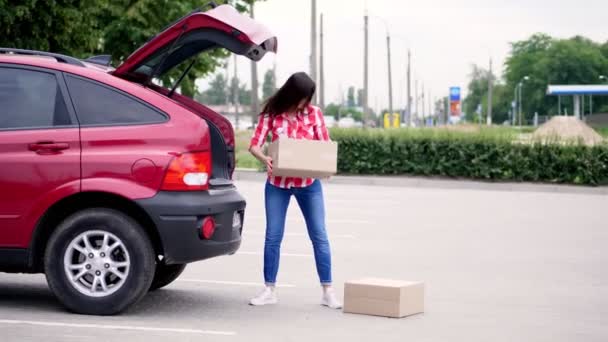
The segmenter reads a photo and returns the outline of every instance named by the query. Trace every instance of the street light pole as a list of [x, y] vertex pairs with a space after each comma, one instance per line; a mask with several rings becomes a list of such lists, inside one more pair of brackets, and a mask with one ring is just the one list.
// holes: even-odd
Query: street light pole
[[517, 112], [518, 104], [518, 92], [519, 84], [517, 84], [514, 89], [514, 99], [512, 107], [512, 115], [511, 119], [512, 123], [512, 126], [515, 126], [518, 115], [518, 110]]
[[363, 117], [364, 123], [364, 127], [367, 123], [369, 114], [369, 77], [368, 70], [369, 56], [368, 52], [369, 46], [368, 36], [369, 28], [369, 22], [367, 10], [364, 17], [364, 81], [363, 102], [362, 100], [364, 114]]
[[408, 55], [407, 76], [407, 103], [408, 123], [408, 127], [412, 127], [412, 108], [411, 87], [411, 53], [409, 49], [408, 50]]
[[522, 94], [522, 90], [523, 82], [520, 82], [519, 85], [519, 101], [518, 106], [519, 104], [518, 114], [518, 118], [519, 126], [521, 129], [522, 123], [522, 101], [523, 103]]
[[487, 119], [487, 125], [490, 126], [492, 125], [492, 110], [493, 102], [492, 98], [493, 84], [492, 63], [492, 58], [490, 58], [489, 65], [488, 86], [488, 98]]
[[[259, 88], [257, 63], [251, 60], [251, 83], [252, 81], [251, 91], [252, 123], [256, 121], [255, 118], [260, 113], [259, 94], [258, 95]], [[255, 18], [254, 9], [254, 1], [250, 5], [250, 14], [252, 18]]]
[[523, 90], [522, 90], [524, 82], [528, 81], [530, 79], [529, 76], [524, 76], [519, 83], [519, 123], [520, 129], [522, 125], [523, 113], [522, 106], [523, 108], [522, 102], [523, 104], [523, 95], [522, 97]]
[[389, 97], [389, 115], [392, 116], [393, 114], [393, 94], [392, 81], [391, 54], [390, 35], [388, 29], [387, 30], [387, 53], [388, 71], [388, 75]]
[[322, 12], [320, 15], [320, 58], [319, 64], [320, 62], [319, 69], [319, 104], [322, 110], [326, 109], [325, 108], [325, 78], [324, 71], [325, 73], [324, 66], [324, 17]]

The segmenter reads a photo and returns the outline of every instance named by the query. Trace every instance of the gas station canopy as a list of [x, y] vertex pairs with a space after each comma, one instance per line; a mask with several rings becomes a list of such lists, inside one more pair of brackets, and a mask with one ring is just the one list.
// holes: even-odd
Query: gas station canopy
[[[552, 96], [558, 96], [558, 111], [561, 116], [561, 96], [572, 96], [574, 100], [573, 103], [574, 115], [581, 120], [581, 112], [584, 112], [584, 105], [585, 97], [589, 95], [589, 108], [590, 106], [589, 114], [593, 113], [593, 96], [608, 96], [608, 83], [603, 85], [549, 85], [547, 91], [547, 95]], [[583, 100], [581, 105], [581, 96]]]
[[608, 85], [549, 85], [547, 95], [558, 96], [586, 95], [608, 95]]

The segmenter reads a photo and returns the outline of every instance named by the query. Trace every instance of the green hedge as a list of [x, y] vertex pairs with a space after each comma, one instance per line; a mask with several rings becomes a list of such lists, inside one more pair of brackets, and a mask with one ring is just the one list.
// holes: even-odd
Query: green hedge
[[414, 175], [477, 179], [503, 181], [521, 181], [599, 185], [608, 185], [608, 145], [588, 147], [577, 145], [550, 145], [514, 143], [514, 134], [508, 130], [492, 130], [475, 133], [461, 133], [426, 129], [385, 131], [381, 130], [350, 130], [334, 129], [331, 134], [333, 139], [339, 143], [338, 169], [340, 173], [351, 174], [402, 175]]

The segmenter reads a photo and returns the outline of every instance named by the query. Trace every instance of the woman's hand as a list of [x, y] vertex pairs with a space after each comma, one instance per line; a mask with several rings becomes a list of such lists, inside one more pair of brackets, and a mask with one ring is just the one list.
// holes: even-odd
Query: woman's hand
[[259, 160], [265, 165], [267, 170], [268, 176], [272, 176], [272, 158], [269, 156], [263, 156], [263, 158]]
[[266, 156], [262, 151], [260, 147], [256, 146], [251, 146], [249, 150], [251, 154], [259, 160], [266, 168], [269, 176], [273, 175], [272, 174], [272, 159], [270, 156]]

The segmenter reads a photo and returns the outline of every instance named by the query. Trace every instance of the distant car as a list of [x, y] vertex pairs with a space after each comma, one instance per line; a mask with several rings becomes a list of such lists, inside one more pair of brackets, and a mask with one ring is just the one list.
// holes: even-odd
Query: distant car
[[332, 116], [324, 116], [324, 120], [327, 127], [332, 127], [336, 126], [336, 121], [334, 117]]
[[68, 309], [83, 314], [116, 314], [138, 301], [149, 291], [168, 285], [181, 274], [187, 263], [236, 252], [241, 244], [242, 225], [246, 203], [231, 181], [235, 163], [235, 141], [233, 128], [225, 118], [193, 100], [174, 92], [179, 81], [170, 90], [153, 84], [153, 80], [205, 51], [222, 47], [258, 62], [269, 51], [276, 52], [276, 40], [266, 28], [228, 6], [220, 6], [207, 12], [197, 11], [177, 21], [133, 53], [116, 69], [109, 67], [109, 56], [101, 56], [82, 61], [71, 57], [37, 51], [0, 49], [0, 254], [0, 272], [45, 273], [51, 290]]
[[350, 117], [343, 117], [345, 118], [341, 118], [338, 122], [338, 127], [343, 128], [351, 128], [356, 126], [356, 123], [354, 119]]

